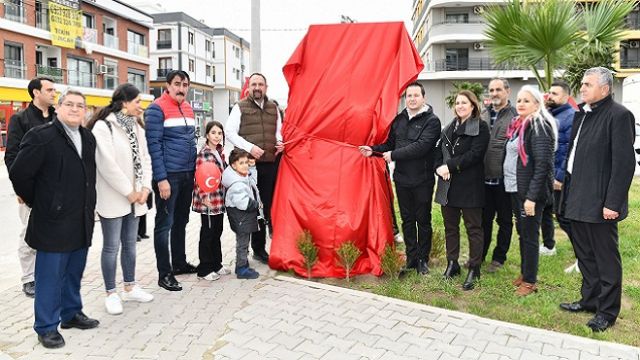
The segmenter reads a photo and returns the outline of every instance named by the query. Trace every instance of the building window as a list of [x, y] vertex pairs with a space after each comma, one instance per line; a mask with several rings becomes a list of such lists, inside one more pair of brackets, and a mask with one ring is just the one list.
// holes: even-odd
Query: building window
[[212, 80], [215, 84], [216, 78], [216, 67], [214, 66], [212, 66]]
[[640, 10], [637, 4], [636, 6], [628, 15], [626, 19], [627, 25], [628, 28], [632, 30], [639, 30], [640, 28]]
[[23, 48], [21, 44], [9, 43], [5, 42], [4, 47], [4, 76], [10, 78], [25, 78], [25, 66], [23, 62]]
[[445, 51], [446, 55], [445, 64], [446, 71], [455, 71], [468, 70], [469, 57], [468, 52], [468, 48], [450, 48]]
[[215, 42], [212, 42], [212, 58], [215, 58]]
[[171, 29], [159, 29], [158, 32], [157, 49], [171, 49], [172, 45], [171, 33]]
[[68, 81], [69, 85], [87, 87], [95, 87], [96, 83], [96, 76], [93, 70], [94, 62], [91, 60], [87, 60], [76, 58], [69, 57], [67, 60], [67, 69]]
[[89, 28], [94, 29], [95, 27], [95, 23], [94, 16], [90, 14], [84, 13], [83, 14], [83, 23], [82, 23], [84, 28]]
[[206, 65], [206, 75], [207, 77], [211, 76], [211, 67], [210, 65]]
[[130, 54], [139, 56], [144, 57], [148, 57], [148, 50], [145, 44], [145, 40], [144, 35], [131, 30], [127, 30], [127, 37], [128, 43], [127, 41], [128, 46], [127, 47]]
[[241, 48], [237, 47], [235, 49], [235, 56], [236, 58], [240, 58], [240, 49]]
[[147, 89], [145, 78], [145, 72], [140, 70], [129, 68], [127, 77], [128, 82], [136, 86], [141, 92], [146, 93]]
[[104, 66], [106, 71], [104, 74], [104, 89], [115, 89], [118, 85], [118, 79], [117, 62], [113, 60], [104, 59]]
[[449, 24], [454, 23], [469, 23], [469, 14], [467, 13], [452, 13], [454, 14], [446, 13], [445, 23]]
[[158, 63], [157, 76], [159, 78], [166, 78], [166, 76], [172, 69], [172, 58], [170, 57], [163, 57], [158, 59]]
[[26, 23], [25, 8], [22, 0], [4, 0], [4, 17], [8, 20], [24, 23], [25, 21]]
[[40, 1], [36, 1], [35, 5], [36, 17], [36, 27], [41, 29], [48, 30], [49, 30], [48, 13], [48, 8]]
[[144, 36], [145, 35], [129, 30], [128, 31], [128, 42], [140, 45], [145, 45]]
[[624, 69], [631, 69], [640, 68], [640, 39], [632, 39], [621, 42], [620, 53], [620, 67]]
[[205, 51], [207, 52], [211, 51], [211, 42], [209, 40], [205, 40]]
[[194, 43], [194, 34], [193, 32], [189, 32], [188, 35], [188, 43], [191, 45], [195, 44]]
[[188, 66], [188, 71], [191, 72], [195, 72], [195, 60], [193, 59], [189, 59]]
[[233, 72], [235, 76], [235, 77], [238, 81], [240, 78], [240, 70], [236, 69], [237, 68], [233, 68]]

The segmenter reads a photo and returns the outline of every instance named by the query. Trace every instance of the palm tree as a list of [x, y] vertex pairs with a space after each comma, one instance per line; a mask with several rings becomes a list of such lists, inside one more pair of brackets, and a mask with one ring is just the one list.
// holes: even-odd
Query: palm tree
[[[489, 38], [488, 45], [497, 63], [524, 66], [529, 67], [533, 72], [541, 88], [547, 90], [553, 81], [553, 71], [566, 64], [569, 57], [565, 50], [580, 37], [579, 30], [579, 23], [574, 1], [566, 0], [526, 1], [512, 0], [503, 5], [493, 5], [485, 13], [488, 27], [484, 34]], [[544, 80], [538, 69], [539, 63], [544, 64]]]
[[581, 36], [569, 49], [569, 60], [563, 76], [570, 86], [574, 94], [578, 92], [584, 71], [589, 68], [597, 66], [603, 66], [613, 70], [612, 65], [615, 56], [618, 51], [616, 46], [623, 37], [626, 18], [633, 8], [636, 1], [603, 0], [595, 4], [586, 4], [582, 10], [582, 17], [584, 25]]

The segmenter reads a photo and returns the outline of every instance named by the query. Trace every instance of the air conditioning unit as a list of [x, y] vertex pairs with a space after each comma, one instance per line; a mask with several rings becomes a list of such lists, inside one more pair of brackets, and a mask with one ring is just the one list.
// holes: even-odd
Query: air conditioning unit
[[484, 6], [478, 5], [477, 5], [473, 7], [473, 13], [477, 15], [482, 15], [484, 12], [485, 11]]
[[106, 74], [108, 71], [108, 66], [103, 64], [98, 66], [98, 73], [101, 74]]
[[484, 49], [484, 45], [481, 43], [477, 42], [473, 44], [473, 46], [474, 50], [479, 51], [480, 51]]
[[636, 40], [630, 40], [629, 43], [629, 48], [640, 48], [640, 41]]

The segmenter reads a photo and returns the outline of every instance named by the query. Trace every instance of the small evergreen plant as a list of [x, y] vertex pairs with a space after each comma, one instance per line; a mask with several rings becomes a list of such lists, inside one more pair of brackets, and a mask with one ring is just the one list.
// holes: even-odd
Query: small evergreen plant
[[342, 244], [337, 250], [336, 252], [339, 258], [340, 264], [346, 271], [346, 278], [349, 283], [350, 280], [350, 273], [356, 261], [362, 253], [355, 245], [352, 241], [347, 241]]
[[385, 247], [384, 253], [381, 258], [381, 267], [384, 273], [393, 279], [398, 279], [400, 271], [403, 265], [403, 258], [401, 254], [396, 251], [393, 247], [388, 244]]
[[318, 249], [314, 242], [313, 243], [313, 238], [309, 230], [303, 230], [302, 234], [298, 238], [297, 243], [297, 247], [303, 257], [304, 261], [304, 265], [307, 271], [307, 278], [311, 280], [311, 271], [318, 259]]

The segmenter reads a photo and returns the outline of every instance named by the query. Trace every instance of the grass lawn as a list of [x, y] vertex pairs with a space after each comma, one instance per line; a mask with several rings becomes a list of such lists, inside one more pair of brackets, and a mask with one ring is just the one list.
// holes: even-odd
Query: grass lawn
[[[465, 312], [493, 319], [567, 333], [602, 340], [640, 346], [640, 337], [637, 333], [640, 329], [640, 178], [635, 177], [630, 194], [630, 216], [619, 224], [620, 250], [623, 262], [623, 286], [622, 309], [615, 326], [604, 333], [594, 333], [585, 325], [592, 315], [586, 313], [572, 314], [559, 310], [558, 303], [579, 300], [580, 294], [581, 274], [565, 274], [563, 270], [575, 261], [572, 248], [564, 232], [556, 225], [557, 256], [540, 256], [538, 280], [539, 292], [523, 299], [514, 295], [515, 287], [510, 283], [518, 276], [520, 263], [518, 242], [515, 230], [505, 266], [495, 274], [483, 272], [480, 283], [475, 290], [466, 292], [460, 288], [467, 271], [452, 281], [444, 281], [441, 276], [447, 261], [443, 258], [431, 265], [431, 273], [425, 277], [412, 274], [400, 280], [393, 280], [385, 276], [378, 278], [367, 276], [358, 277], [351, 283], [335, 279], [324, 279], [320, 281], [423, 304]], [[433, 228], [444, 232], [439, 205], [433, 204]], [[467, 259], [468, 243], [462, 225], [461, 264]], [[490, 258], [495, 243], [491, 243], [488, 258]]]

